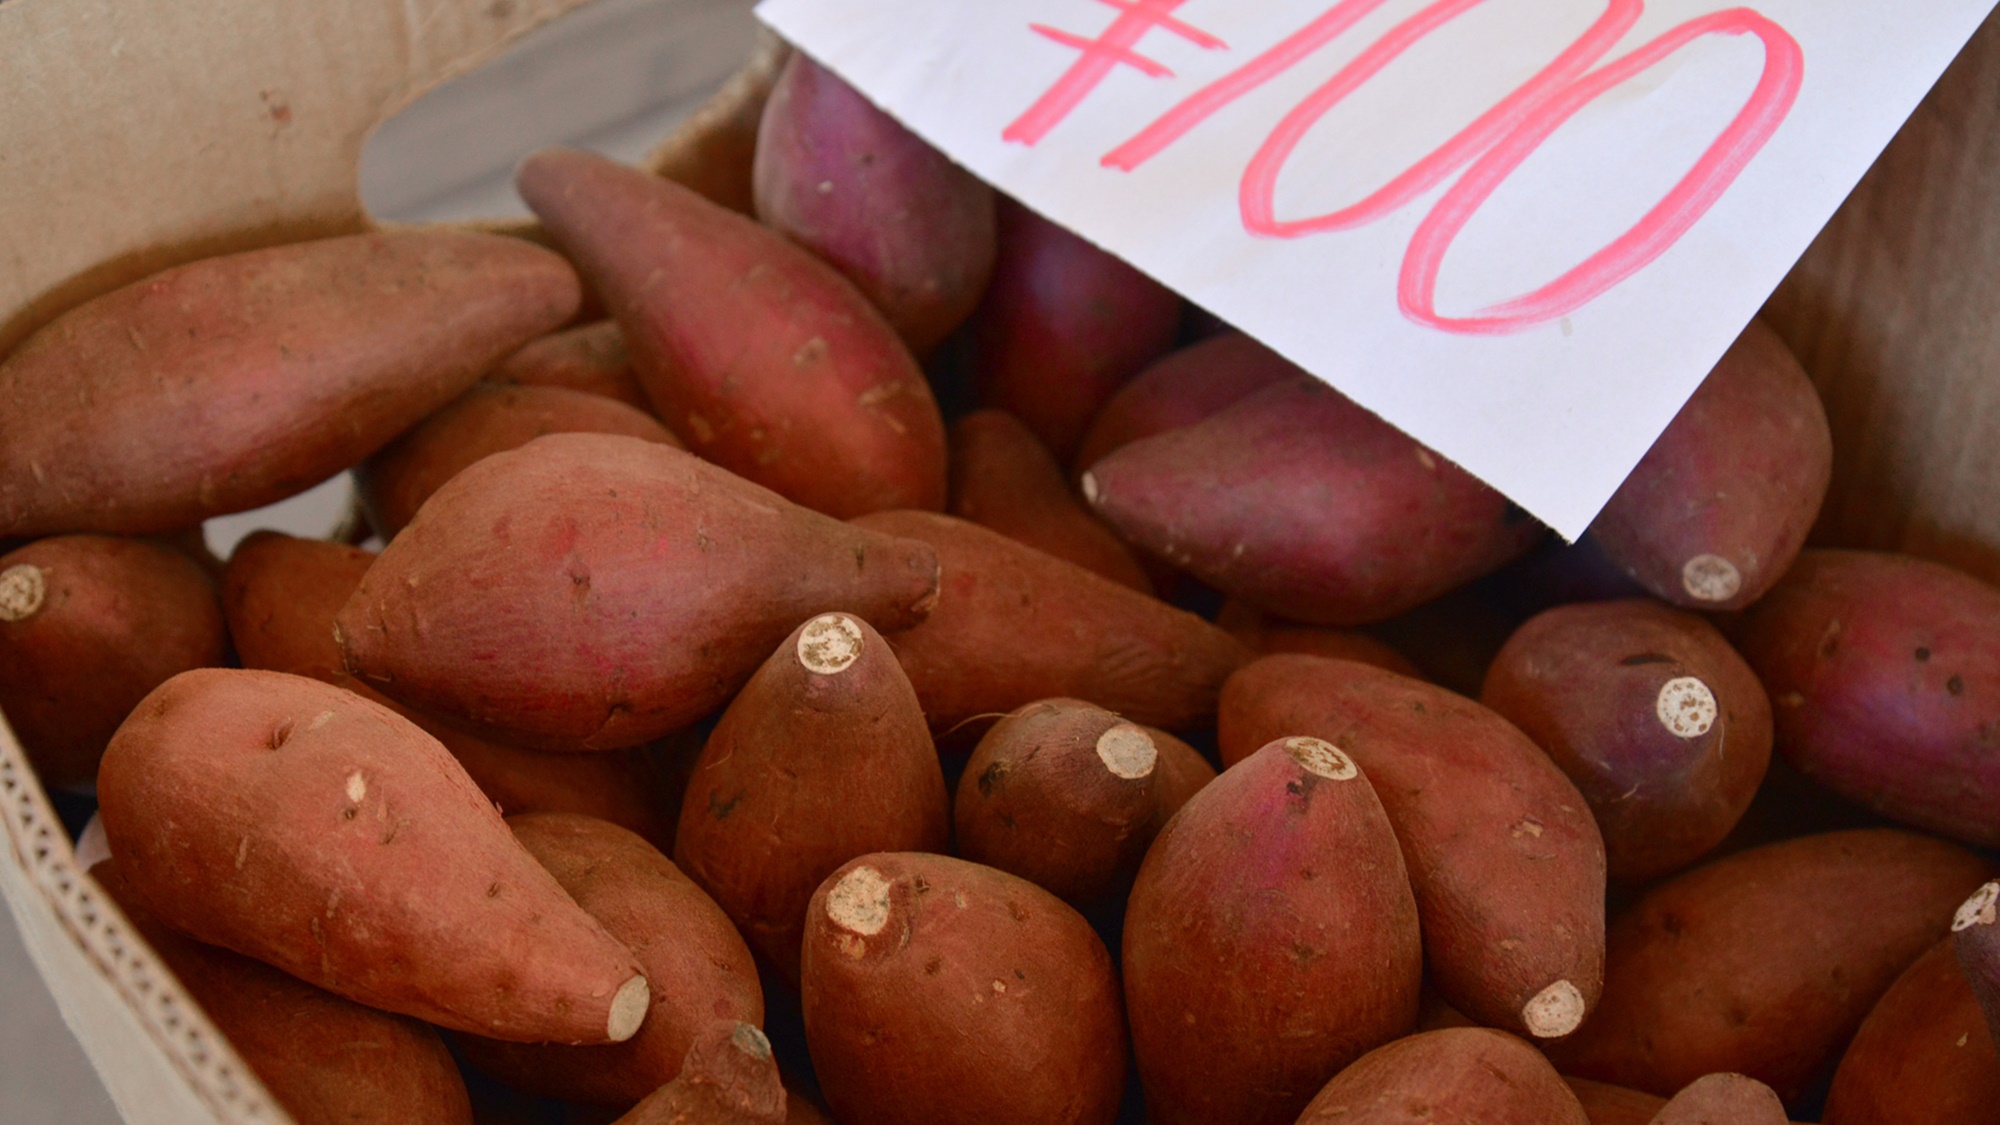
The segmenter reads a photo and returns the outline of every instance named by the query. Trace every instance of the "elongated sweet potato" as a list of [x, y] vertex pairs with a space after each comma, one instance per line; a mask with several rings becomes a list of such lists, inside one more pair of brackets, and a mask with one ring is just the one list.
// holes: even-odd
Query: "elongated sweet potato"
[[1579, 1101], [1591, 1125], [1650, 1125], [1654, 1117], [1666, 1104], [1666, 1098], [1619, 1086], [1566, 1076], [1565, 1081]]
[[1117, 390], [1095, 414], [1073, 460], [1078, 469], [1088, 469], [1112, 451], [1138, 440], [1196, 423], [1273, 384], [1305, 377], [1307, 373], [1247, 335], [1230, 330], [1162, 356]]
[[640, 837], [607, 822], [570, 814], [529, 814], [508, 820], [515, 837], [578, 904], [633, 953], [651, 986], [651, 1006], [636, 1035], [622, 1043], [600, 1046], [510, 1043], [473, 1036], [459, 1036], [459, 1048], [474, 1066], [525, 1092], [575, 1101], [622, 1106], [634, 1104], [678, 1075], [684, 1057], [708, 1025], [719, 1018], [761, 1024], [765, 1007], [751, 954], [723, 911], [667, 858]]
[[1906, 966], [1943, 935], [1955, 905], [1984, 877], [1988, 864], [1955, 845], [1897, 830], [1872, 829], [1809, 836], [1752, 849], [1692, 870], [1656, 887], [1614, 921], [1608, 936], [1605, 989], [1596, 1011], [1576, 1036], [1547, 1048], [1558, 1067], [1567, 1073], [1669, 1096], [1703, 1074], [1733, 1070], [1768, 1084], [1790, 1105], [1830, 1066], [1874, 1003]]
[[961, 417], [950, 430], [950, 513], [1144, 593], [1154, 593], [1153, 583], [1129, 549], [1103, 524], [1078, 504], [1052, 455], [1018, 419], [1000, 410], [983, 410]]
[[523, 1041], [606, 1043], [630, 1039], [648, 1010], [648, 985], [632, 955], [571, 900], [509, 833], [504, 821], [440, 744], [388, 709], [316, 680], [265, 671], [211, 669], [181, 673], [148, 696], [113, 738], [99, 774], [98, 795], [108, 841], [124, 878], [162, 921], [189, 936], [258, 958], [348, 999], [448, 1027]]
[[1932, 1125], [1976, 1125], [1993, 1120], [2000, 1105], [2000, 1056], [1977, 1001], [1947, 937], [1915, 961], [1877, 1002], [1846, 1050], [1836, 1072], [1821, 1120], [1828, 1125], [1891, 1125], [1919, 1121]]
[[845, 277], [781, 235], [707, 201], [690, 190], [592, 154], [553, 149], [528, 158], [518, 173], [518, 190], [608, 302], [621, 327], [641, 380], [661, 419], [698, 454], [807, 507], [842, 518], [894, 508], [943, 508], [946, 472], [943, 424], [927, 382], [897, 334]]
[[173, 675], [194, 668], [223, 665], [229, 642], [215, 592], [202, 568], [179, 553], [151, 542], [94, 535], [71, 535], [36, 541], [0, 557], [0, 709], [45, 784], [72, 785], [90, 782], [112, 733], [142, 698]]
[[796, 53], [782, 71], [765, 107], [758, 135], [754, 179], [757, 218], [825, 259], [873, 302], [916, 355], [928, 353], [970, 315], [986, 288], [995, 260], [995, 192], [916, 136], [827, 69]]
[[190, 939], [168, 928], [148, 910], [108, 859], [91, 866], [90, 873], [298, 1125], [347, 1125], [357, 1121], [396, 1120], [421, 1125], [472, 1125], [473, 1115], [466, 1087], [447, 1048], [435, 1030], [420, 1021], [369, 1008], [337, 996], [248, 957]]
[[788, 1101], [768, 1039], [753, 1024], [723, 1020], [708, 1026], [691, 1044], [675, 1079], [653, 1093], [612, 1125], [783, 1125], [790, 1120], [787, 1111]]
[[1416, 1018], [1422, 968], [1416, 908], [1403, 859], [1381, 803], [1356, 763], [1332, 745], [1313, 738], [1289, 737], [1270, 742], [1195, 795], [1164, 828], [1149, 851], [1129, 899], [1123, 938], [1124, 981], [1135, 1050], [1150, 1120], [1161, 1125], [1278, 1125], [1295, 1120], [1326, 1080], [1369, 1050], [1410, 1031]]
[[549, 749], [612, 749], [636, 745], [690, 724], [722, 705], [801, 619], [842, 608], [885, 630], [911, 627], [925, 617], [937, 598], [938, 556], [927, 544], [896, 539], [816, 515], [678, 449], [625, 437], [558, 433], [485, 459], [448, 481], [378, 559], [338, 618], [347, 668], [407, 703], [443, 711]]
[[1068, 462], [1101, 404], [1145, 366], [1172, 349], [1182, 312], [1181, 298], [1126, 263], [1004, 196], [998, 208], [998, 255], [991, 283], [975, 316], [974, 376], [982, 405], [1003, 409], [1021, 419], [1061, 461]]
[[791, 633], [736, 696], [707, 740], [686, 792], [675, 847], [676, 860], [720, 905], [751, 943], [789, 983], [796, 985], [808, 904], [825, 877], [857, 855], [886, 850], [943, 852], [949, 840], [947, 795], [940, 765], [914, 691], [886, 641], [866, 623], [846, 613], [817, 615]]
[[1218, 625], [1232, 633], [1250, 649], [1261, 655], [1292, 653], [1358, 661], [1414, 678], [1424, 678], [1418, 667], [1393, 647], [1362, 631], [1300, 625], [1269, 616], [1245, 603], [1231, 600], [1224, 603], [1215, 620]]
[[1996, 1043], [2000, 1043], [2000, 923], [2000, 882], [1990, 882], [1981, 886], [1955, 913], [1952, 924], [1954, 947], [1962, 969], [1980, 1005]]
[[1754, 673], [1708, 622], [1648, 599], [1562, 606], [1529, 619], [1510, 639], [1488, 670], [1480, 701], [1511, 721], [1546, 751], [1589, 801], [1605, 841], [1610, 876], [1640, 882], [1682, 870], [1718, 845], [1743, 815], [1764, 776], [1772, 744], [1769, 701]]
[[1035, 700], [1059, 697], [1083, 699], [1139, 723], [1171, 729], [1193, 728], [1213, 714], [1221, 684], [1249, 655], [1233, 638], [1199, 618], [973, 524], [928, 512], [891, 512], [860, 518], [855, 524], [876, 533], [924, 541], [934, 547], [943, 573], [935, 610], [922, 626], [890, 634], [890, 641], [917, 692], [933, 731], [947, 731], [976, 716], [1002, 714]]
[[1124, 446], [1096, 463], [1081, 478], [1085, 499], [1128, 541], [1255, 607], [1314, 625], [1353, 625], [1385, 620], [1499, 567], [1531, 548], [1546, 530], [1495, 491], [1327, 386], [1308, 376], [1264, 388], [1204, 421]]
[[1015, 876], [956, 859], [912, 853], [876, 853], [851, 861], [827, 879], [811, 900], [802, 962], [804, 1022], [814, 1067], [836, 1118], [882, 1125], [973, 1125], [1000, 1121], [1075, 1125], [1109, 1125], [1115, 1118], [1125, 1075], [1127, 1042], [1109, 953], [1084, 919], [1054, 896]]
[[1231, 678], [1223, 693], [1218, 732], [1225, 767], [1285, 732], [1313, 735], [1337, 745], [1367, 771], [1399, 837], [1422, 919], [1424, 951], [1433, 984], [1447, 1002], [1481, 1023], [1546, 1039], [1570, 1034], [1598, 999], [1603, 972], [1605, 861], [1602, 840], [1581, 793], [1528, 738], [1494, 712], [1443, 689], [1357, 662], [1281, 654], [1256, 661]]
[[1374, 1049], [1328, 1081], [1297, 1121], [1302, 1125], [1591, 1125], [1575, 1096], [1539, 1052], [1515, 1036], [1482, 1028], [1451, 1028], [1417, 1034]]
[[1830, 482], [1832, 451], [1830, 431], [1817, 392], [1782, 340], [1760, 320], [1753, 320], [1700, 386], [1591, 525], [1591, 534], [1614, 561], [1658, 598], [1684, 606], [1715, 610], [1738, 609], [1753, 603], [1787, 572], [1813, 524]]
[[2000, 591], [1952, 568], [1903, 556], [1867, 551], [1806, 551], [1783, 581], [1736, 625], [1737, 642], [1771, 695], [1778, 750], [1801, 772], [1840, 793], [1895, 819], [1979, 845], [2000, 846], [2000, 819], [1993, 812], [2000, 790]]
[[112, 292], [66, 314], [33, 336], [0, 365], [0, 535], [84, 530], [135, 533], [173, 530], [282, 499], [360, 461], [413, 422], [447, 402], [516, 347], [565, 323], [581, 300], [576, 273], [556, 254], [513, 238], [443, 229], [410, 229], [287, 245], [191, 263]]
[[1770, 1087], [1752, 1078], [1736, 1073], [1714, 1073], [1699, 1078], [1674, 1095], [1652, 1119], [1650, 1125], [1789, 1125], [1782, 1102]]
[[621, 330], [614, 320], [601, 320], [540, 338], [518, 349], [486, 377], [489, 381], [505, 385], [558, 387], [598, 395], [650, 412], [651, 405], [632, 368], [630, 355]]
[[359, 497], [376, 532], [386, 541], [405, 527], [424, 501], [449, 479], [476, 461], [551, 433], [609, 433], [678, 446], [683, 444], [649, 414], [601, 396], [559, 387], [509, 387], [483, 382], [394, 440], [356, 468], [355, 477]]

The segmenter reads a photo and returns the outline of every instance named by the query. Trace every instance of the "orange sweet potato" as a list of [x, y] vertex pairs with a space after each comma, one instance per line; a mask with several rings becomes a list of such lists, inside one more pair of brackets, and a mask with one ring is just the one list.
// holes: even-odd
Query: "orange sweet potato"
[[1620, 1086], [1571, 1077], [1564, 1078], [1584, 1110], [1591, 1125], [1650, 1125], [1654, 1117], [1667, 1103], [1665, 1098]]
[[506, 385], [559, 387], [606, 397], [649, 412], [652, 407], [632, 368], [630, 355], [621, 330], [614, 320], [601, 320], [539, 338], [516, 351], [486, 377], [489, 381]]
[[1930, 1125], [1974, 1125], [1992, 1121], [2000, 1104], [2000, 1054], [1948, 937], [1916, 960], [1883, 995], [1860, 1027], [1837, 1068], [1821, 1120], [1828, 1125], [1895, 1125], [1919, 1120]]
[[1674, 1095], [1652, 1119], [1650, 1125], [1789, 1125], [1785, 1110], [1773, 1089], [1754, 1079], [1738, 1073], [1716, 1073], [1701, 1077]]
[[623, 330], [638, 373], [662, 420], [701, 455], [806, 507], [844, 518], [887, 508], [943, 508], [946, 470], [943, 424], [927, 382], [895, 331], [845, 277], [781, 235], [709, 202], [686, 188], [591, 154], [555, 149], [528, 158], [518, 174], [519, 191], [607, 301]]
[[724, 1020], [712, 1024], [695, 1037], [674, 1080], [658, 1089], [612, 1125], [785, 1125], [789, 1120], [788, 1101], [768, 1039], [752, 1024]]
[[1959, 962], [1984, 1014], [1996, 1043], [2000, 1043], [2000, 882], [1990, 882], [1981, 886], [1955, 913], [1952, 924], [1953, 943]]
[[836, 1118], [875, 1125], [982, 1125], [993, 1122], [1034, 1122], [1049, 1125], [1109, 1125], [1115, 1117], [1125, 1077], [1126, 1043], [1116, 980], [1108, 953], [1084, 919], [1054, 896], [1015, 876], [956, 859], [912, 853], [878, 853], [855, 859], [831, 875], [811, 899], [802, 962], [805, 1031], [816, 1072]]
[[1581, 793], [1525, 735], [1492, 711], [1441, 688], [1359, 663], [1299, 655], [1277, 655], [1256, 661], [1231, 678], [1223, 693], [1218, 732], [1225, 767], [1287, 731], [1332, 741], [1367, 770], [1403, 848], [1423, 925], [1424, 952], [1433, 984], [1447, 1002], [1481, 1023], [1546, 1039], [1570, 1033], [1597, 999], [1602, 984], [1605, 858], [1601, 837]]
[[511, 351], [569, 320], [581, 300], [577, 276], [559, 256], [518, 239], [446, 229], [409, 229], [287, 245], [190, 263], [115, 291], [71, 311], [33, 336], [0, 365], [0, 535], [84, 530], [135, 533], [177, 530], [216, 515], [258, 507], [303, 490], [366, 457], [409, 425], [454, 397]]
[[1078, 469], [1087, 469], [1113, 451], [1138, 440], [1199, 422], [1244, 398], [1273, 384], [1305, 377], [1307, 373], [1247, 335], [1229, 330], [1163, 356], [1122, 386], [1096, 412], [1073, 460]]
[[631, 953], [574, 903], [508, 832], [504, 821], [440, 744], [390, 710], [320, 681], [266, 671], [207, 669], [177, 675], [147, 697], [114, 736], [99, 774], [100, 813], [112, 853], [128, 883], [163, 923], [200, 940], [258, 958], [348, 999], [458, 1029], [522, 1041], [613, 1043], [632, 1037], [647, 1009], [648, 985]]
[[548, 749], [613, 749], [635, 745], [688, 725], [721, 706], [801, 619], [841, 608], [883, 629], [907, 628], [925, 617], [937, 597], [938, 555], [926, 544], [896, 539], [816, 515], [679, 449], [612, 435], [556, 434], [486, 459], [449, 481], [384, 551], [338, 618], [347, 668], [404, 702], [454, 715]]
[[1539, 1053], [1516, 1036], [1482, 1028], [1452, 1028], [1420, 1033], [1374, 1049], [1330, 1079], [1298, 1119], [1301, 1125], [1590, 1125], [1575, 1095]]
[[1271, 742], [1196, 794], [1159, 833], [1129, 898], [1123, 938], [1123, 970], [1134, 1044], [1150, 1120], [1160, 1125], [1280, 1125], [1294, 1120], [1326, 1080], [1365, 1052], [1410, 1031], [1416, 1018], [1422, 966], [1416, 907], [1401, 853], [1376, 793], [1353, 761], [1327, 742], [1292, 736]]
[[35, 541], [0, 557], [0, 710], [47, 785], [74, 785], [90, 782], [112, 733], [144, 696], [179, 671], [224, 664], [229, 645], [216, 595], [203, 569], [180, 553], [150, 542], [93, 535], [70, 535]]

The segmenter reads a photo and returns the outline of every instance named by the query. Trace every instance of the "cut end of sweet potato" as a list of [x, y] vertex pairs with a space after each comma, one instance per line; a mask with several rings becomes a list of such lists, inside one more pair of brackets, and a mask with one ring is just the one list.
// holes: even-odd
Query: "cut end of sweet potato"
[[1084, 472], [1079, 481], [1081, 491], [1087, 503], [1094, 507], [1098, 506], [1100, 498], [1100, 487], [1094, 473]]
[[1955, 914], [1951, 929], [1955, 933], [1977, 925], [1993, 926], [1996, 921], [1996, 903], [2000, 901], [2000, 882], [1987, 882], [1959, 907]]
[[1682, 565], [1681, 580], [1683, 589], [1698, 602], [1728, 602], [1736, 596], [1742, 587], [1742, 575], [1737, 566], [1728, 559], [1716, 554], [1704, 553], [1690, 558]]
[[41, 568], [31, 564], [19, 564], [0, 573], [0, 621], [17, 622], [32, 616], [40, 610], [46, 595], [46, 580]]
[[807, 671], [819, 675], [837, 675], [858, 661], [864, 646], [864, 634], [856, 621], [842, 614], [830, 613], [815, 618], [806, 625], [800, 634], [796, 649], [798, 661]]
[[1656, 714], [1660, 723], [1677, 738], [1690, 739], [1701, 737], [1711, 729], [1719, 714], [1719, 706], [1713, 693], [1706, 683], [1697, 677], [1685, 676], [1672, 679], [1662, 685], [1656, 699]]
[[1359, 769], [1350, 757], [1332, 744], [1317, 738], [1297, 737], [1285, 740], [1284, 746], [1287, 752], [1297, 763], [1311, 773], [1332, 780], [1349, 780], [1359, 775]]
[[1097, 755], [1109, 772], [1122, 779], [1137, 780], [1151, 776], [1157, 761], [1158, 751], [1151, 737], [1144, 729], [1130, 723], [1121, 723], [1106, 730], [1098, 739], [1095, 746]]
[[848, 931], [866, 937], [877, 935], [886, 927], [889, 918], [891, 883], [872, 867], [860, 866], [847, 873], [829, 892], [825, 910], [830, 921]]
[[623, 1042], [633, 1037], [639, 1030], [650, 1008], [650, 985], [644, 976], [635, 975], [621, 986], [613, 998], [607, 1023], [607, 1035], [611, 1042]]
[[760, 1061], [770, 1059], [772, 1055], [772, 1047], [766, 1035], [754, 1025], [739, 1021], [731, 1035], [730, 1040], [731, 1045], [740, 1052]]
[[1558, 980], [1538, 993], [1523, 1006], [1521, 1014], [1524, 1026], [1535, 1038], [1552, 1039], [1568, 1035], [1581, 1024], [1586, 1010], [1586, 1002], [1580, 991], [1568, 980]]

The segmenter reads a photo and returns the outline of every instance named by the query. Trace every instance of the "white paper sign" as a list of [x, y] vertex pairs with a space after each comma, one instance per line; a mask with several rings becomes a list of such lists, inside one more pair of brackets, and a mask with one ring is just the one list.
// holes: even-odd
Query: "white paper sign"
[[1579, 535], [1809, 243], [1991, 8], [1994, 0], [1758, 0], [1739, 8], [1708, 0], [763, 0], [759, 16], [963, 165], [1260, 339], [1496, 487], [1569, 537]]

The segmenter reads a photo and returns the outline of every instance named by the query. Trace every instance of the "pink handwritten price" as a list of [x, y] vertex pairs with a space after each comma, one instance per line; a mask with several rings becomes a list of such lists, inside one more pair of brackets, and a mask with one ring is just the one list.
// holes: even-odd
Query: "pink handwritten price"
[[[1749, 8], [1733, 8], [1688, 20], [1600, 67], [1596, 64], [1628, 33], [1643, 13], [1644, 0], [1608, 0], [1605, 12], [1557, 57], [1456, 134], [1361, 201], [1330, 213], [1289, 219], [1276, 214], [1276, 180], [1310, 129], [1357, 89], [1419, 42], [1485, 0], [1437, 0], [1385, 33], [1283, 116], [1250, 160], [1239, 184], [1239, 208], [1244, 228], [1254, 235], [1289, 239], [1359, 227], [1377, 221], [1459, 173], [1419, 224], [1401, 263], [1397, 299], [1403, 315], [1420, 324], [1452, 333], [1487, 335], [1513, 333], [1567, 315], [1638, 272], [1674, 245], [1724, 194], [1790, 113], [1804, 77], [1804, 52], [1785, 29]], [[1682, 178], [1639, 220], [1579, 264], [1534, 291], [1464, 317], [1445, 316], [1436, 310], [1435, 294], [1441, 263], [1458, 235], [1491, 196], [1555, 131], [1585, 107], [1703, 37], [1750, 35], [1761, 41], [1765, 56], [1760, 79], [1738, 112]], [[1030, 25], [1035, 33], [1080, 53], [1071, 67], [1002, 133], [1005, 140], [1033, 146], [1056, 127], [1121, 65], [1156, 78], [1174, 77], [1168, 68], [1138, 50], [1151, 32], [1168, 32], [1208, 50], [1228, 50], [1226, 42], [1174, 15], [1187, 0], [1098, 0], [1120, 12], [1095, 39], [1043, 25]], [[1295, 67], [1382, 5], [1386, 0], [1343, 0], [1279, 43], [1192, 94], [1100, 159], [1103, 167], [1136, 170], [1220, 110]]]

